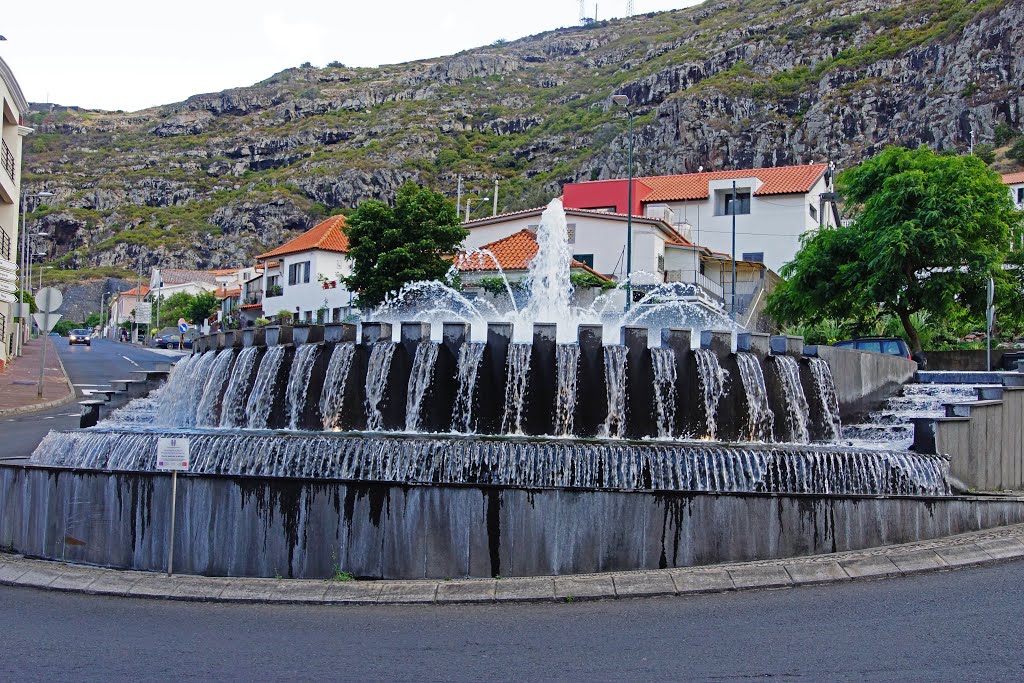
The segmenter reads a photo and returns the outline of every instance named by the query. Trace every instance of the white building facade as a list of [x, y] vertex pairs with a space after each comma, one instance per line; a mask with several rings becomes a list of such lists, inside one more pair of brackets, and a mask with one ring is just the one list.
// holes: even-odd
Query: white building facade
[[33, 130], [21, 124], [29, 112], [29, 107], [18, 83], [5, 61], [0, 57], [0, 274], [4, 284], [0, 284], [0, 371], [17, 352], [19, 339], [14, 317], [16, 300], [10, 282], [16, 280], [18, 275], [18, 262], [21, 252], [19, 241], [19, 212], [21, 196], [22, 139]]

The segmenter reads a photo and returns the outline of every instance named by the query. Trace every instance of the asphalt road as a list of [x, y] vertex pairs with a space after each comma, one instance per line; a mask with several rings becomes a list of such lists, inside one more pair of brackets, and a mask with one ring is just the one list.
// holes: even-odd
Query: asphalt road
[[[152, 369], [159, 363], [165, 363], [177, 357], [138, 346], [119, 343], [103, 339], [93, 340], [91, 346], [69, 346], [66, 339], [53, 337], [54, 344], [75, 388], [78, 400], [86, 397], [89, 391], [110, 387], [110, 380], [129, 378], [132, 370]], [[59, 407], [35, 413], [0, 418], [0, 460], [14, 460], [28, 458], [44, 435], [51, 429], [77, 429], [79, 422], [79, 409], [74, 402]]]
[[236, 605], [132, 600], [0, 587], [0, 631], [3, 635], [2, 676], [8, 680], [418, 680], [636, 680], [802, 680], [907, 681], [1021, 680], [1024, 670], [1019, 634], [1024, 604], [1024, 562], [977, 569], [922, 575], [913, 578], [693, 597], [543, 605], [339, 607]]

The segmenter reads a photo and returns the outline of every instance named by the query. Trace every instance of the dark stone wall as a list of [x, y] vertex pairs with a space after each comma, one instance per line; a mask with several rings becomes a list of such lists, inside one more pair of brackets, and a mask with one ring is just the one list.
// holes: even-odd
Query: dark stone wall
[[[364, 578], [428, 578], [548, 575], [683, 566], [788, 557], [914, 541], [1024, 521], [1024, 501], [993, 498], [904, 498], [618, 492], [464, 486], [419, 486], [284, 479], [181, 476], [179, 482], [175, 563], [176, 572], [211, 575], [320, 578], [329, 576], [336, 566]], [[103, 472], [0, 465], [0, 546], [32, 556], [150, 571], [166, 570], [171, 480], [168, 474]]]

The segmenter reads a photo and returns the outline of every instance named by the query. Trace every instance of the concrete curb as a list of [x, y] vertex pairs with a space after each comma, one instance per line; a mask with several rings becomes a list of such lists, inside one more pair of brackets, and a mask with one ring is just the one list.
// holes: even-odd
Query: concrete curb
[[61, 399], [57, 399], [42, 403], [5, 409], [0, 409], [0, 417], [5, 417], [16, 415], [43, 411], [69, 403], [75, 400], [76, 394], [72, 381], [65, 367], [62, 359], [59, 353], [54, 346], [53, 350], [56, 356], [62, 373], [69, 392], [69, 394]]
[[903, 576], [1024, 559], [1024, 525], [1015, 525], [939, 539], [863, 550], [787, 559], [686, 568], [566, 576], [487, 579], [377, 581], [292, 580], [260, 578], [230, 578], [183, 575], [170, 577], [158, 573], [118, 570], [25, 558], [19, 555], [0, 553], [0, 584], [98, 595], [234, 603], [292, 604], [469, 604], [518, 602], [568, 602], [617, 598], [691, 595], [742, 590], [771, 589]]

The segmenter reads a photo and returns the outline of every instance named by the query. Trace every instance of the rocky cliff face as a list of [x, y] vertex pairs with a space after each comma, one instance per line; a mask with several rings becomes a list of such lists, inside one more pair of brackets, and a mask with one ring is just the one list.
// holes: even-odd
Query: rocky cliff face
[[373, 69], [291, 68], [251, 87], [195, 96], [183, 102], [129, 114], [38, 108], [24, 166], [28, 189], [55, 191], [55, 201], [34, 211], [30, 220], [54, 234], [53, 257], [61, 267], [136, 266], [139, 260], [177, 267], [215, 267], [236, 264], [312, 225], [321, 217], [369, 198], [389, 199], [406, 179], [425, 183], [454, 196], [457, 174], [474, 190], [489, 194], [495, 177], [501, 180], [500, 209], [526, 208], [557, 194], [562, 183], [625, 175], [626, 119], [608, 100], [612, 92], [627, 92], [636, 111], [636, 173], [656, 174], [831, 160], [843, 169], [889, 144], [929, 145], [939, 149], [965, 150], [973, 127], [977, 142], [990, 142], [1000, 122], [1020, 130], [1024, 105], [1024, 0], [711, 0], [695, 8], [552, 32], [443, 58]]

